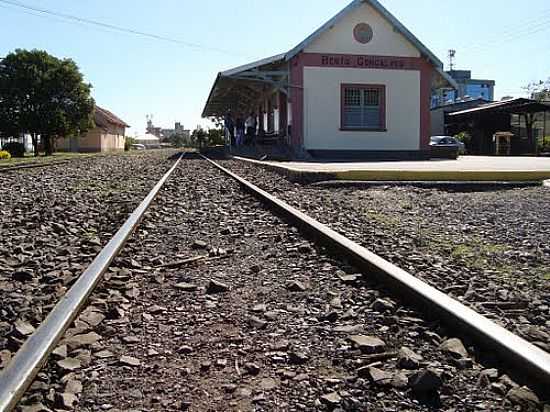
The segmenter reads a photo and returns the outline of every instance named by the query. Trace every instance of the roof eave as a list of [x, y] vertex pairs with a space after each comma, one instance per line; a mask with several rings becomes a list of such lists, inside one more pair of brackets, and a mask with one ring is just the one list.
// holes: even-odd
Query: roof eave
[[355, 0], [347, 6], [332, 18], [320, 27], [299, 44], [288, 52], [287, 52], [285, 57], [288, 62], [290, 60], [302, 51], [307, 47], [318, 37], [324, 32], [332, 27], [340, 21], [344, 17], [350, 12], [357, 8], [362, 4], [364, 0]]
[[282, 53], [255, 61], [244, 65], [240, 66], [221, 72], [221, 76], [230, 77], [245, 71], [269, 64], [272, 64], [285, 59], [287, 53]]
[[437, 67], [436, 65], [436, 70], [441, 76], [447, 82], [451, 88], [456, 89], [458, 89], [458, 83], [447, 73], [445, 71], [442, 67]]
[[259, 60], [240, 66], [224, 71], [218, 73], [213, 85], [211, 89], [205, 106], [201, 115], [203, 117], [201, 118], [212, 117], [208, 112], [208, 107], [211, 102], [214, 92], [216, 89], [221, 78], [229, 78], [234, 77], [244, 72], [264, 66], [280, 62], [284, 62], [286, 54], [285, 53], [272, 56]]
[[414, 47], [418, 49], [421, 53], [426, 56], [431, 63], [438, 68], [443, 69], [444, 66], [441, 60], [433, 53], [411, 32], [394, 16], [377, 0], [361, 0], [368, 3], [369, 3], [389, 21], [393, 25], [395, 29], [399, 32], [408, 40], [412, 43]]
[[216, 80], [215, 80], [211, 89], [204, 108], [201, 116], [204, 118], [209, 117], [206, 113], [211, 100], [212, 96], [220, 78], [223, 75], [221, 74], [223, 73], [219, 72], [216, 77]]

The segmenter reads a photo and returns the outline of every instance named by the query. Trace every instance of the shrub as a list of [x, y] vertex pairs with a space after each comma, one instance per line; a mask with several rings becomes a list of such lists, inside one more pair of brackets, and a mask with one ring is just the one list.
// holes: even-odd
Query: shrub
[[471, 135], [470, 133], [466, 131], [463, 131], [453, 136], [463, 143], [467, 145], [471, 140]]
[[215, 146], [216, 145], [224, 145], [225, 141], [223, 133], [220, 129], [209, 129], [208, 134], [208, 141], [209, 145]]
[[10, 142], [5, 144], [1, 149], [10, 153], [11, 157], [14, 157], [19, 158], [24, 157], [25, 151], [25, 147], [23, 143], [15, 142]]
[[11, 159], [11, 154], [7, 151], [3, 150], [1, 151], [0, 152], [0, 160], [6, 160]]
[[540, 141], [539, 142], [539, 152], [541, 152], [545, 153], [550, 152], [550, 136], [546, 136]]
[[127, 136], [125, 138], [125, 142], [124, 149], [125, 151], [129, 151], [130, 150], [132, 145], [135, 144], [135, 139], [131, 137]]

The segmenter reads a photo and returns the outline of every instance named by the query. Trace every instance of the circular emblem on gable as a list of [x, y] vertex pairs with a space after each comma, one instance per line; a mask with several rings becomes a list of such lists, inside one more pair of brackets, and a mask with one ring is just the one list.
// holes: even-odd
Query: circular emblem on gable
[[369, 24], [365, 23], [360, 23], [355, 26], [355, 27], [353, 32], [355, 40], [360, 43], [365, 44], [369, 43], [372, 40], [373, 36], [373, 32], [372, 28]]

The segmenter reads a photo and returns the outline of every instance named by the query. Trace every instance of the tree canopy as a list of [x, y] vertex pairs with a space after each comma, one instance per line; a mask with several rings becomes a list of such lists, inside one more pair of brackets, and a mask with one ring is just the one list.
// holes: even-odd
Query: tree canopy
[[191, 137], [192, 142], [198, 147], [203, 148], [207, 143], [208, 134], [201, 126], [197, 126], [197, 128], [192, 132]]
[[94, 109], [94, 101], [90, 95], [92, 86], [83, 80], [83, 76], [75, 62], [70, 59], [59, 59], [44, 51], [36, 50], [31, 51], [18, 49], [6, 56], [0, 63], [0, 133], [13, 136], [22, 133], [29, 133], [35, 136], [40, 134], [47, 155], [52, 153], [54, 139], [61, 136], [72, 136], [81, 134], [93, 126], [92, 114]]
[[541, 80], [537, 82], [532, 82], [523, 88], [529, 95], [529, 97], [538, 101], [545, 101], [550, 100], [550, 77], [545, 81]]

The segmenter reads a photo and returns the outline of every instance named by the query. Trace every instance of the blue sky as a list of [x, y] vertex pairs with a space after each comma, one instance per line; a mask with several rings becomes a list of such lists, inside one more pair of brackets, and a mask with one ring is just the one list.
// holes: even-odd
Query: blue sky
[[[143, 132], [147, 114], [153, 114], [155, 124], [166, 128], [181, 120], [188, 129], [205, 123], [199, 116], [217, 72], [290, 49], [346, 5], [348, 0], [280, 0], [273, 2], [254, 0], [237, 0], [230, 2], [219, 0], [163, 0], [159, 1], [127, 0], [17, 0], [25, 4], [169, 37], [204, 46], [197, 48], [135, 36], [52, 17], [34, 15], [0, 2], [0, 57], [16, 48], [43, 49], [59, 57], [73, 57], [94, 88], [92, 93], [98, 104], [113, 111], [133, 126], [129, 133]], [[443, 61], [447, 62], [447, 49], [457, 49], [457, 68], [472, 69], [474, 77], [496, 79], [496, 98], [506, 95], [522, 95], [522, 86], [529, 82], [550, 77], [550, 2], [546, 0], [414, 0], [380, 0], [384, 5]]]

